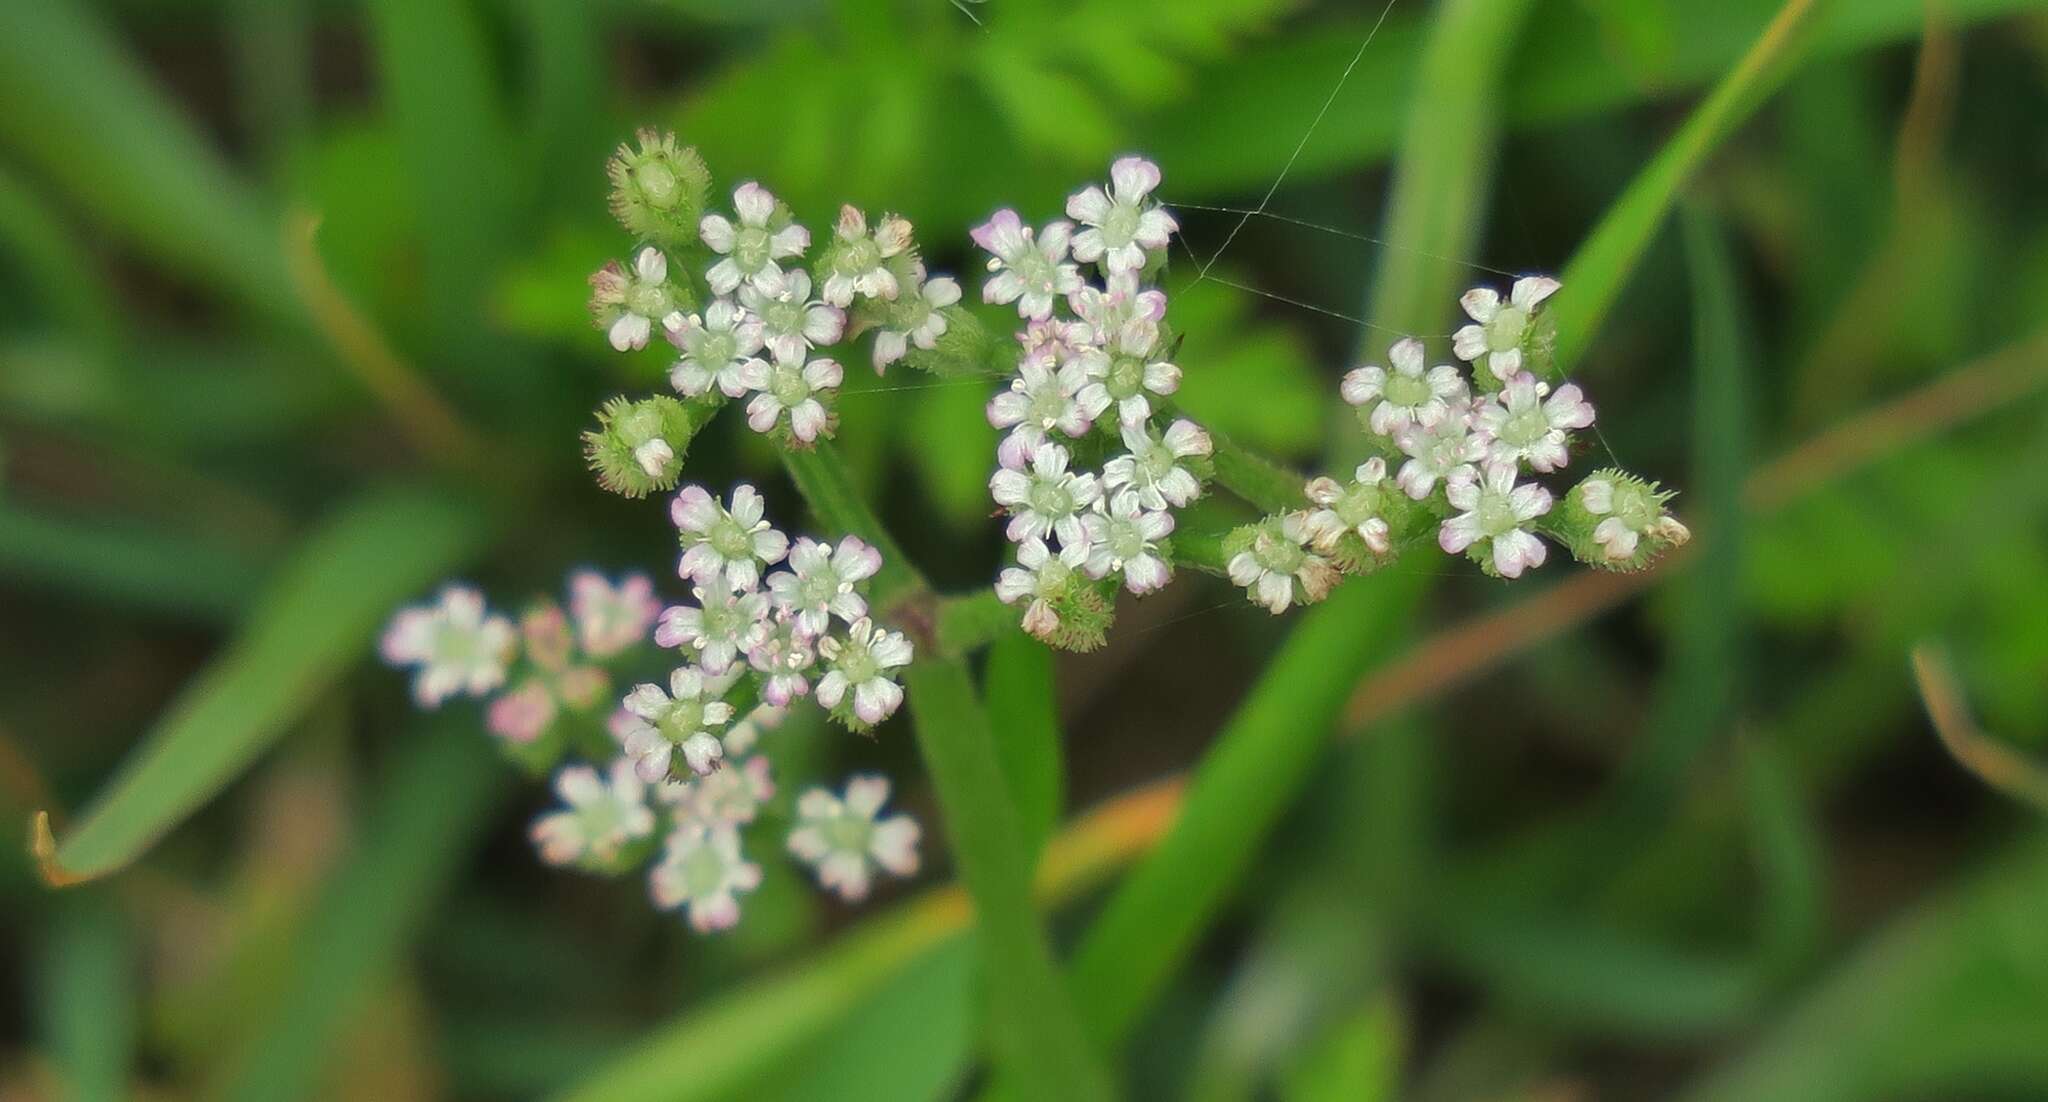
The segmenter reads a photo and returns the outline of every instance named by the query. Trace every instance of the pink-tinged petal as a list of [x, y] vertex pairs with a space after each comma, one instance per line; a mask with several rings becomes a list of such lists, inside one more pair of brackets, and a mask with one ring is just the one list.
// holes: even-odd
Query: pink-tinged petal
[[1523, 359], [1520, 348], [1514, 348], [1492, 353], [1488, 361], [1488, 368], [1496, 377], [1504, 382], [1512, 379], [1522, 371]]
[[736, 262], [728, 257], [714, 264], [706, 273], [707, 283], [715, 294], [729, 294], [739, 287], [744, 277]]
[[1161, 183], [1161, 174], [1159, 168], [1147, 159], [1136, 156], [1128, 156], [1119, 159], [1111, 165], [1111, 180], [1120, 201], [1133, 203], [1143, 199]]
[[1072, 224], [1064, 220], [1056, 220], [1046, 224], [1037, 234], [1037, 248], [1046, 257], [1056, 263], [1065, 256], [1072, 232]]
[[1361, 406], [1380, 397], [1383, 392], [1386, 374], [1385, 370], [1377, 366], [1367, 366], [1352, 370], [1345, 375], [1340, 385], [1340, 395], [1347, 404]]
[[[990, 278], [983, 286], [983, 301], [990, 304], [1004, 304], [1016, 301], [1025, 296], [1027, 288], [1023, 279], [1012, 271], [1006, 269]], [[1040, 317], [1049, 312], [1049, 302], [1046, 309], [1040, 312]]]
[[1482, 534], [1475, 514], [1466, 512], [1445, 520], [1439, 531], [1439, 546], [1446, 553], [1461, 554], [1480, 538]]
[[636, 276], [641, 282], [658, 283], [665, 281], [667, 270], [666, 258], [659, 250], [652, 247], [645, 247], [636, 256], [634, 262]]
[[1614, 487], [1612, 482], [1606, 479], [1589, 479], [1581, 484], [1581, 500], [1587, 511], [1594, 515], [1604, 515], [1612, 512]]
[[1460, 297], [1460, 305], [1468, 315], [1482, 326], [1492, 321], [1499, 311], [1500, 299], [1498, 293], [1490, 288], [1481, 287], [1470, 290]]
[[843, 384], [843, 369], [837, 361], [829, 358], [821, 358], [809, 362], [804, 368], [802, 373], [805, 381], [813, 390], [823, 390], [834, 389]]
[[1006, 208], [998, 211], [985, 223], [970, 229], [970, 236], [980, 248], [996, 256], [1008, 259], [1026, 246], [1021, 221], [1015, 211]]
[[1453, 335], [1453, 353], [1458, 359], [1468, 362], [1476, 361], [1489, 350], [1484, 329], [1476, 325], [1468, 325], [1457, 330]]
[[735, 210], [743, 223], [752, 226], [765, 226], [774, 213], [776, 201], [773, 195], [754, 181], [748, 181], [741, 184], [733, 194]]
[[1107, 217], [1111, 206], [1110, 199], [1100, 186], [1093, 185], [1068, 197], [1065, 208], [1068, 217], [1080, 222], [1098, 225]]
[[1425, 365], [1425, 349], [1421, 342], [1414, 338], [1403, 338], [1391, 346], [1388, 353], [1389, 361], [1397, 371], [1410, 375], [1422, 375]]
[[671, 515], [673, 523], [680, 529], [697, 534], [705, 533], [718, 521], [719, 513], [715, 499], [701, 486], [693, 484], [682, 488], [671, 502]]
[[706, 214], [700, 221], [700, 235], [706, 246], [719, 253], [729, 253], [734, 246], [735, 228], [729, 220], [719, 214]]
[[1136, 242], [1148, 249], [1162, 249], [1168, 245], [1171, 234], [1179, 230], [1177, 220], [1164, 209], [1154, 208], [1146, 211], [1141, 215], [1134, 236]]
[[752, 537], [752, 549], [755, 557], [768, 564], [772, 564], [782, 561], [785, 557], [789, 542], [785, 534], [774, 529], [767, 529], [756, 533]]
[[829, 420], [828, 414], [822, 405], [814, 399], [806, 399], [791, 410], [792, 433], [797, 439], [808, 443], [814, 441], [825, 428]]
[[651, 335], [652, 326], [649, 319], [641, 315], [626, 313], [615, 319], [608, 331], [609, 342], [616, 351], [622, 352], [639, 350], [645, 347]]
[[770, 256], [778, 259], [798, 256], [808, 250], [811, 240], [809, 228], [799, 225], [791, 225], [772, 234], [769, 239], [769, 248]]
[[1553, 503], [1551, 493], [1545, 488], [1531, 483], [1515, 487], [1509, 494], [1509, 504], [1515, 516], [1521, 520], [1530, 520], [1549, 512]]
[[1561, 287], [1561, 283], [1553, 278], [1541, 276], [1523, 278], [1516, 281], [1511, 288], [1511, 300], [1514, 305], [1526, 311], [1531, 311], [1558, 291]]
[[1515, 529], [1494, 539], [1492, 548], [1495, 567], [1506, 578], [1518, 578], [1524, 570], [1541, 566], [1547, 557], [1545, 545], [1533, 535], [1521, 529]]
[[1057, 632], [1059, 625], [1058, 615], [1053, 611], [1049, 603], [1042, 599], [1031, 601], [1024, 615], [1021, 626], [1028, 634], [1044, 640]]
[[1155, 394], [1167, 395], [1175, 393], [1179, 387], [1182, 375], [1181, 371], [1175, 364], [1163, 362], [1154, 362], [1146, 365], [1143, 372], [1143, 386]]
[[918, 823], [906, 816], [893, 816], [877, 823], [870, 839], [870, 854], [882, 868], [897, 876], [910, 876], [917, 872], [919, 865], [917, 849], [921, 833]]

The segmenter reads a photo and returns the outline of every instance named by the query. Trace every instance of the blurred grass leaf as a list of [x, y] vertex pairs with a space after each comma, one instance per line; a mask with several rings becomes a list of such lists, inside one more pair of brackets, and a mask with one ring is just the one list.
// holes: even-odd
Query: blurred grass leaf
[[[43, 0], [37, 3], [9, 5], [0, 34], [0, 138], [61, 186], [67, 198], [132, 238], [172, 270], [201, 277], [249, 304], [277, 316], [296, 317], [271, 215], [255, 192], [226, 165], [176, 109], [174, 99], [156, 90], [98, 17], [75, 0]], [[108, 161], [108, 150], [119, 150], [118, 168]]]
[[1034, 860], [1059, 819], [1063, 802], [1064, 772], [1061, 734], [1056, 707], [1053, 652], [1024, 633], [1010, 631], [998, 637], [989, 649], [985, 679], [986, 705], [1004, 775], [1010, 785], [1025, 838], [1026, 851]]
[[2041, 937], [2040, 900], [2048, 896], [2048, 846], [2036, 832], [1955, 887], [1882, 930], [1750, 1045], [1681, 1096], [1687, 1102], [1857, 1102], [1906, 1097], [1960, 1097], [2011, 1090], [2026, 1098], [2048, 1087], [2048, 959], [2048, 940]]
[[303, 945], [318, 948], [290, 956], [282, 1001], [259, 1012], [249, 1048], [232, 1062], [218, 1097], [254, 1102], [310, 1096], [322, 1081], [322, 1073], [349, 1021], [370, 1005], [380, 983], [390, 979], [399, 957], [487, 825], [489, 811], [507, 776], [495, 754], [467, 718], [447, 717], [407, 733], [410, 742], [379, 786], [379, 794], [353, 849], [325, 885], [302, 934]]
[[971, 937], [950, 939], [911, 963], [861, 1004], [858, 1010], [806, 1046], [806, 1058], [748, 1090], [747, 1097], [784, 1102], [937, 1102], [948, 1097], [965, 1077], [978, 1039], [974, 997], [975, 955]]
[[137, 985], [133, 975], [135, 946], [124, 915], [104, 893], [87, 892], [49, 911], [38, 985], [43, 1040], [63, 1082], [63, 1097], [74, 1102], [110, 1102], [131, 1096], [129, 1082], [136, 1030]]
[[39, 842], [46, 878], [59, 883], [95, 878], [121, 869], [243, 771], [346, 671], [368, 655], [374, 632], [396, 607], [451, 569], [485, 540], [487, 523], [475, 508], [409, 490], [376, 495], [345, 507], [309, 536], [269, 585], [238, 636], [185, 690], [59, 845], [43, 829]]
[[1279, 1097], [1286, 1102], [1390, 1102], [1399, 1097], [1406, 1032], [1400, 1007], [1390, 993], [1385, 993], [1330, 1026], [1286, 1077]]
[[34, 584], [54, 586], [99, 601], [209, 619], [230, 619], [246, 605], [249, 589], [260, 579], [262, 562], [241, 549], [127, 520], [97, 519], [89, 522], [28, 511], [12, 503], [0, 503], [0, 575]]
[[1218, 283], [1206, 282], [1181, 289], [1173, 298], [1173, 326], [1187, 337], [1182, 356], [1183, 379], [1175, 400], [1205, 425], [1247, 446], [1284, 455], [1309, 453], [1321, 438], [1325, 382], [1311, 365], [1315, 358], [1297, 330], [1257, 319], [1245, 294]]
[[1558, 329], [1556, 360], [1558, 374], [1571, 373], [1673, 205], [1680, 189], [1700, 165], [1774, 92], [1809, 49], [1817, 14], [1833, 0], [1788, 0], [1752, 47], [1690, 114], [1681, 128], [1608, 210], [1560, 275], [1565, 288], [1551, 307]]

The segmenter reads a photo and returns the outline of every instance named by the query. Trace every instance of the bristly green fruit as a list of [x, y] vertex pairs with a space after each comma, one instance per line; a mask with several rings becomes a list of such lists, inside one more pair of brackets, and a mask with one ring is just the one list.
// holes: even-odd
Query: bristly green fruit
[[1563, 543], [1581, 563], [1618, 573], [1644, 570], [1667, 552], [1690, 541], [1690, 530], [1666, 508], [1675, 493], [1618, 468], [1605, 468], [1589, 475], [1567, 493], [1562, 506], [1546, 519], [1545, 532]]
[[695, 243], [713, 182], [709, 168], [694, 148], [680, 145], [674, 134], [642, 129], [636, 132], [637, 149], [622, 142], [608, 163], [607, 172], [611, 182], [610, 207], [615, 217], [627, 231], [638, 237], [670, 248]]
[[634, 401], [621, 396], [612, 398], [598, 412], [598, 427], [583, 434], [586, 458], [601, 487], [635, 500], [653, 492], [672, 490], [677, 484], [691, 440], [719, 402], [708, 398], [685, 402], [669, 396], [656, 396]]
[[[1015, 343], [1001, 341], [991, 333], [971, 311], [959, 306], [948, 306], [940, 310], [947, 323], [947, 331], [939, 337], [932, 349], [922, 349], [913, 344], [906, 352], [903, 362], [913, 368], [944, 378], [960, 378], [982, 376], [1015, 370], [1016, 353], [999, 345]], [[904, 303], [903, 309], [916, 310], [916, 304]], [[1006, 360], [1002, 358], [1005, 351], [1011, 353]]]

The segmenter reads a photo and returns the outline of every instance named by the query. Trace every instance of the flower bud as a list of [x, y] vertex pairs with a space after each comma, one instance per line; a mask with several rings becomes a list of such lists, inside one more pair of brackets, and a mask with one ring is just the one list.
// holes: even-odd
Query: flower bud
[[1594, 472], [1567, 493], [1563, 507], [1553, 521], [1554, 534], [1569, 547], [1576, 558], [1590, 566], [1628, 573], [1646, 568], [1668, 550], [1686, 544], [1691, 531], [1665, 508], [1673, 493], [1625, 471], [1611, 468]]
[[694, 148], [681, 146], [673, 134], [644, 129], [636, 133], [637, 148], [621, 143], [606, 167], [612, 186], [610, 205], [615, 218], [633, 235], [671, 247], [695, 245], [700, 217], [704, 212], [712, 182], [708, 167]]
[[616, 396], [598, 411], [598, 428], [583, 434], [586, 458], [602, 487], [630, 498], [640, 498], [651, 492], [671, 490], [677, 484], [690, 441], [710, 413], [711, 406], [704, 402], [684, 402], [668, 396], [656, 396], [636, 401]]

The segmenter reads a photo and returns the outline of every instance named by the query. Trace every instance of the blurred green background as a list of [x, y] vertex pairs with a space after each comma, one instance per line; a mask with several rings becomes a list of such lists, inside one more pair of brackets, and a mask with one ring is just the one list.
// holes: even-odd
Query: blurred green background
[[[390, 609], [460, 575], [511, 607], [585, 563], [670, 576], [666, 510], [605, 495], [586, 476], [575, 438], [605, 396], [661, 387], [662, 355], [613, 355], [583, 314], [584, 277], [627, 245], [604, 211], [603, 157], [637, 125], [674, 127], [726, 182], [760, 177], [821, 233], [841, 200], [910, 216], [935, 269], [971, 274], [964, 229], [1001, 204], [1041, 218], [1126, 150], [1158, 160], [1166, 202], [1246, 209], [1275, 190], [1206, 282], [1174, 297], [1188, 411], [1305, 469], [1344, 447], [1334, 382], [1396, 329], [1448, 333], [1458, 291], [1498, 270], [1560, 271], [1779, 11], [1771, 0], [1397, 0], [1362, 53], [1383, 4], [1256, 0], [14, 0], [0, 26], [0, 813], [65, 826], [116, 783], [145, 826], [84, 839], [111, 876], [52, 891], [29, 859], [0, 863], [0, 1099], [203, 1098], [949, 1098], [977, 1084], [979, 989], [952, 910], [918, 898], [948, 878], [935, 831], [925, 877], [859, 912], [825, 903], [777, 863], [734, 936], [703, 940], [646, 904], [643, 887], [542, 869], [523, 838], [546, 793], [491, 757], [470, 709], [416, 717], [370, 643]], [[1698, 552], [1630, 593], [1561, 560], [1517, 588], [1429, 559], [1354, 584], [1384, 627], [1341, 728], [1116, 1060], [1133, 1097], [1205, 1099], [2048, 1099], [2048, 842], [2037, 762], [2048, 752], [2048, 5], [2032, 0], [1833, 0], [1807, 15], [1755, 116], [1709, 145], [1597, 332], [1567, 333], [1613, 456], [1681, 491]], [[1194, 576], [1124, 615], [1106, 651], [1057, 663], [1066, 805], [1086, 810], [1194, 764], [1290, 628]], [[998, 559], [982, 388], [850, 372], [840, 441], [909, 550], [946, 589], [985, 585]], [[930, 823], [936, 809], [905, 733], [783, 738], [783, 771], [884, 768]], [[802, 516], [768, 449], [727, 416], [691, 452], [693, 480], [759, 479], [785, 522]], [[1101, 877], [1072, 876], [1053, 931], [1067, 945], [1087, 927]], [[1215, 253], [1237, 216], [1184, 209], [1191, 251]], [[1966, 772], [1932, 733], [1922, 686], [1956, 746], [2007, 793]], [[1130, 862], [1164, 823], [1155, 817], [1109, 864]], [[154, 783], [177, 771], [214, 778], [196, 793]]]

